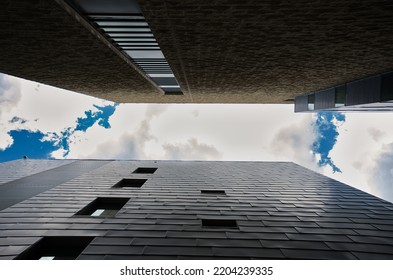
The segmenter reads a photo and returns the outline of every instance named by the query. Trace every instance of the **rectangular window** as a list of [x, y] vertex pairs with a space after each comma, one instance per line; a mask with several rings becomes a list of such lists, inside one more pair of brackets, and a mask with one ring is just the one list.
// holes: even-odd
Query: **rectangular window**
[[138, 188], [142, 187], [142, 185], [148, 180], [146, 179], [123, 179], [113, 186], [113, 188]]
[[224, 190], [213, 190], [215, 189], [211, 190], [212, 189], [208, 190], [201, 190], [201, 194], [216, 195], [224, 195], [226, 194]]
[[237, 227], [237, 223], [236, 220], [228, 219], [202, 219], [202, 226], [205, 227], [230, 228], [235, 228]]
[[114, 217], [121, 208], [128, 202], [129, 198], [106, 197], [99, 197], [94, 200], [75, 214], [76, 215], [89, 216], [93, 217], [108, 218]]
[[158, 169], [156, 168], [140, 167], [136, 169], [133, 173], [146, 174], [152, 174]]
[[24, 251], [15, 258], [17, 260], [75, 260], [89, 244], [93, 239], [95, 237], [75, 236], [70, 237], [44, 237]]

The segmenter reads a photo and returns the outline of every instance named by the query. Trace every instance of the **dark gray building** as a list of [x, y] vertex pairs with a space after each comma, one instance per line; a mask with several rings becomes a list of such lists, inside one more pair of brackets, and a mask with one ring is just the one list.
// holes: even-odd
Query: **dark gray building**
[[7, 259], [158, 259], [376, 259], [393, 259], [393, 204], [289, 162], [223, 162], [165, 161], [22, 160], [0, 164], [1, 183], [0, 188], [1, 205], [0, 218], [0, 259]]
[[390, 72], [350, 82], [333, 87], [308, 94], [309, 95], [299, 96], [295, 98], [295, 112], [337, 111], [353, 112], [360, 111], [364, 112], [369, 111], [376, 112], [393, 111], [393, 72]]

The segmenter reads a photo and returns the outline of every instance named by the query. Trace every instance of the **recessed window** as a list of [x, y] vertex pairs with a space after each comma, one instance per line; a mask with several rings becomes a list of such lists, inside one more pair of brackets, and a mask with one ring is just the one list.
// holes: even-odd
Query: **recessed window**
[[138, 188], [142, 187], [142, 185], [148, 180], [146, 179], [123, 179], [113, 186], [113, 188]]
[[228, 219], [202, 219], [202, 226], [205, 227], [216, 227], [231, 228], [235, 228], [237, 227], [237, 223], [236, 220]]
[[18, 260], [73, 260], [77, 258], [93, 239], [94, 237], [73, 236], [71, 237], [44, 237], [20, 254], [14, 259]]
[[146, 174], [152, 174], [158, 169], [156, 168], [150, 168], [144, 167], [140, 167], [136, 169], [133, 173]]
[[201, 194], [216, 195], [224, 195], [226, 194], [224, 190], [201, 190]]
[[114, 217], [121, 208], [126, 204], [129, 199], [130, 198], [125, 198], [103, 197], [99, 197], [93, 201], [76, 213], [76, 215], [90, 216], [93, 217], [107, 218]]

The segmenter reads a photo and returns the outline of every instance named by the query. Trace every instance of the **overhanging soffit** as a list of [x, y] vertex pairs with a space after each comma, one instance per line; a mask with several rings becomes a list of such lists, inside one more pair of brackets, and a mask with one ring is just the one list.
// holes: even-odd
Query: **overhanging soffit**
[[[0, 14], [2, 24], [1, 33], [3, 42], [1, 46], [0, 71], [44, 83], [119, 102], [269, 103], [285, 103], [299, 95], [388, 71], [393, 69], [393, 2], [380, 0], [362, 1], [349, 0], [315, 1], [249, 1], [221, 0], [199, 1], [139, 0], [139, 7], [182, 91], [182, 95], [167, 95], [142, 74], [84, 26], [60, 3], [68, 3], [73, 1], [4, 1]], [[110, 3], [123, 2], [128, 0], [117, 0]]]

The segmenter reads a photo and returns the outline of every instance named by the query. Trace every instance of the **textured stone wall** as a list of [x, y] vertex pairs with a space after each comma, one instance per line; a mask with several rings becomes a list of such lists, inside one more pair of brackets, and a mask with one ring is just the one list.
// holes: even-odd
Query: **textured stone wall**
[[393, 16], [393, 2], [387, 0], [357, 1], [353, 0], [311, 1], [305, 0], [295, 1], [223, 0], [199, 1], [139, 0], [140, 6], [184, 93], [180, 96], [161, 94], [131, 67], [71, 16], [53, 0], [27, 1], [7, 1], [2, 2], [0, 13], [0, 72], [118, 102], [187, 103], [284, 103], [295, 96], [319, 90], [393, 69]]
[[58, 87], [118, 102], [130, 102], [129, 95], [144, 96], [154, 98], [162, 94], [150, 84], [114, 52], [72, 17], [54, 0], [42, 0], [36, 1], [22, 0], [20, 1], [4, 1], [0, 10], [0, 35], [1, 39], [0, 50], [0, 72]]
[[380, 0], [364, 1], [347, 0], [319, 1], [302, 0], [298, 1], [222, 0], [202, 1], [140, 0], [139, 2], [156, 38], [184, 91], [191, 96], [194, 102], [241, 103], [280, 103], [294, 96], [326, 88], [393, 69], [393, 32], [393, 2]]
[[[393, 259], [393, 205], [380, 199], [291, 163], [277, 162], [222, 162], [114, 161], [0, 212], [0, 259], [12, 259], [43, 236], [93, 236], [93, 240], [84, 250], [78, 259], [179, 259], [200, 258], [204, 259], [221, 258], [359, 259]], [[74, 214], [97, 197], [125, 197], [130, 199], [114, 218], [75, 217]], [[238, 228], [214, 228], [201, 226], [201, 219], [232, 219], [237, 221]], [[140, 188], [111, 188], [123, 178], [142, 178], [148, 181]], [[135, 169], [142, 166], [159, 168], [154, 174], [132, 174]], [[227, 195], [212, 195], [200, 194], [203, 189], [225, 190]]]

